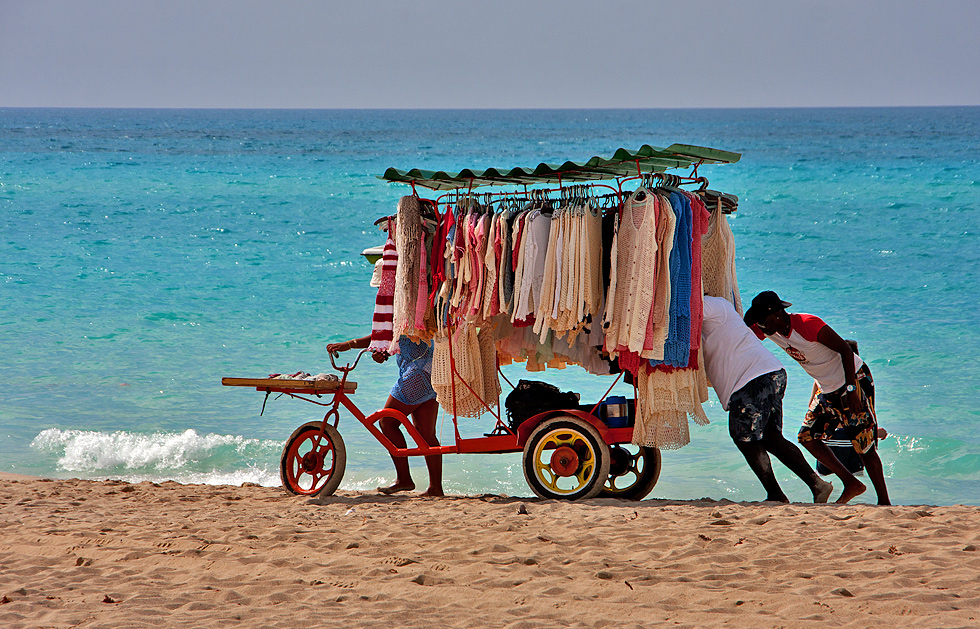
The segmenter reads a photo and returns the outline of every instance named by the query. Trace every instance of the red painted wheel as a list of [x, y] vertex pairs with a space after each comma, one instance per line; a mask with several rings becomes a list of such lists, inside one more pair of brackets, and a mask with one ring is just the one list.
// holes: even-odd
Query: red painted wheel
[[284, 488], [292, 494], [311, 496], [316, 495], [328, 496], [334, 493], [341, 481], [346, 468], [346, 449], [337, 428], [316, 420], [303, 425], [296, 429], [286, 442], [282, 453], [280, 465], [280, 476]]
[[572, 476], [579, 469], [579, 458], [574, 448], [567, 446], [561, 446], [555, 448], [550, 458], [550, 465], [556, 476], [561, 477], [565, 477]]

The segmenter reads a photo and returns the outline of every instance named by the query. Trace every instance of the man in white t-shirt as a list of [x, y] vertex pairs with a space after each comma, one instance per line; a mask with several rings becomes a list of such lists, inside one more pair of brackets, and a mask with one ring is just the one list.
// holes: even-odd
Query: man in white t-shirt
[[779, 486], [773, 472], [769, 455], [773, 455], [804, 481], [812, 491], [815, 502], [827, 502], [832, 490], [832, 484], [822, 480], [807, 462], [799, 448], [782, 436], [782, 400], [786, 385], [786, 373], [780, 362], [762, 344], [727, 300], [716, 297], [704, 296], [702, 343], [706, 374], [724, 409], [729, 412], [729, 431], [735, 444], [767, 491], [767, 501], [790, 502]]
[[785, 310], [792, 304], [781, 300], [774, 291], [764, 291], [755, 297], [744, 318], [745, 324], [751, 326], [759, 339], [768, 338], [784, 349], [817, 383], [820, 393], [813, 398], [797, 439], [814, 457], [842, 480], [844, 487], [837, 503], [846, 503], [867, 489], [838, 459], [825, 443], [839, 426], [844, 429], [875, 488], [880, 506], [890, 504], [882, 466], [876, 447], [877, 422], [874, 410], [874, 388], [870, 370], [860, 357], [852, 351], [851, 346], [820, 318], [809, 314], [790, 314]]

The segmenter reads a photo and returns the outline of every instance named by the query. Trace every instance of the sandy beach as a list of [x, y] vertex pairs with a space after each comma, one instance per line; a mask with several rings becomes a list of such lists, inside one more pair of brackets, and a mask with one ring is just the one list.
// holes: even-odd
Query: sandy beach
[[344, 492], [322, 500], [291, 496], [277, 488], [34, 479], [5, 475], [0, 482], [0, 625], [9, 629], [49, 627], [411, 627], [785, 627], [866, 626], [973, 627], [980, 622], [980, 508], [960, 506], [785, 505], [704, 500], [630, 502], [595, 500], [571, 503], [489, 495], [441, 498]]

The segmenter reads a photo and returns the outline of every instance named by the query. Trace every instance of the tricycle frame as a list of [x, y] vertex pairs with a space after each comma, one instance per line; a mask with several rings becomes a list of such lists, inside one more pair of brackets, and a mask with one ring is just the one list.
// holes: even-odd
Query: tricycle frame
[[[513, 430], [494, 413], [497, 425], [492, 432], [482, 437], [464, 438], [460, 435], [457, 416], [453, 414], [454, 444], [433, 446], [428, 444], [407, 416], [396, 409], [383, 408], [366, 415], [349, 396], [356, 390], [356, 383], [347, 380], [367, 350], [360, 351], [354, 362], [339, 367], [331, 354], [331, 364], [342, 376], [339, 380], [329, 381], [223, 378], [222, 383], [229, 386], [253, 386], [259, 391], [282, 394], [328, 408], [321, 421], [305, 424], [297, 429], [284, 446], [280, 470], [284, 487], [292, 493], [303, 495], [330, 495], [337, 487], [346, 466], [346, 451], [339, 433], [340, 407], [344, 408], [370, 432], [392, 457], [403, 457], [471, 453], [524, 453], [525, 476], [534, 493], [545, 498], [588, 498], [602, 496], [640, 499], [652, 490], [660, 474], [660, 452], [653, 448], [640, 448], [636, 455], [619, 446], [631, 442], [633, 427], [611, 428], [595, 415], [601, 401], [586, 411], [581, 408], [548, 410], [530, 417]], [[380, 429], [379, 422], [390, 417], [402, 426], [414, 444], [399, 448]], [[636, 480], [625, 487], [617, 487], [617, 479], [632, 473]], [[312, 480], [307, 488], [298, 481], [298, 475], [309, 475]], [[307, 396], [333, 394], [328, 403]], [[297, 439], [309, 442], [302, 455], [298, 450]], [[330, 452], [334, 458], [328, 471], [322, 469]], [[572, 488], [564, 487], [561, 479], [571, 477]], [[544, 426], [556, 428], [545, 434], [540, 429]], [[316, 435], [310, 431], [319, 423]], [[603, 397], [616, 385], [618, 377]]]

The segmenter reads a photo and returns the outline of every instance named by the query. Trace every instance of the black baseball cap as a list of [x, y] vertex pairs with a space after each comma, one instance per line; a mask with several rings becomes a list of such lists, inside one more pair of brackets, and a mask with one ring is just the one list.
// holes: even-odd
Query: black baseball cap
[[746, 325], [750, 326], [765, 320], [771, 312], [790, 307], [792, 303], [781, 300], [774, 291], [763, 291], [753, 298], [751, 306], [746, 312], [744, 316], [744, 321]]

